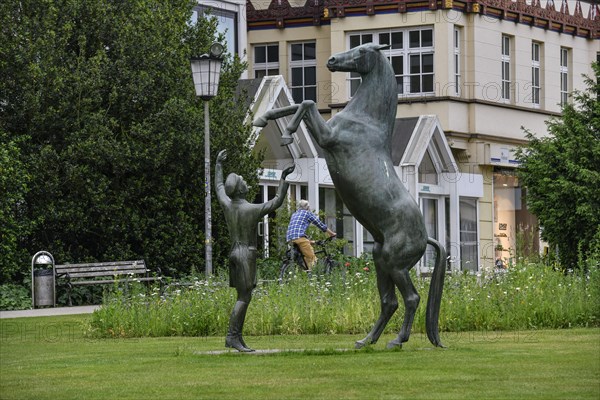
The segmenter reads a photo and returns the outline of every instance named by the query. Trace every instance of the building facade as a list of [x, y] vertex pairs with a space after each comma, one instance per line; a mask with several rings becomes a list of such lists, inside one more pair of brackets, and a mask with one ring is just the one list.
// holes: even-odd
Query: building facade
[[[491, 267], [498, 261], [511, 264], [516, 256], [541, 250], [536, 219], [527, 211], [526, 189], [520, 186], [515, 173], [518, 164], [514, 157], [516, 147], [525, 143], [525, 128], [541, 136], [547, 133], [545, 120], [560, 115], [561, 104], [570, 101], [569, 94], [575, 89], [584, 89], [583, 74], [592, 74], [591, 64], [600, 55], [600, 6], [585, 1], [519, 0], [401, 0], [379, 1], [349, 0], [249, 0], [246, 5], [248, 77], [262, 80], [262, 86], [255, 93], [253, 108], [257, 114], [270, 108], [310, 99], [315, 101], [325, 119], [340, 111], [360, 84], [360, 77], [347, 73], [331, 73], [326, 67], [327, 59], [333, 54], [369, 42], [390, 45], [385, 52], [395, 72], [398, 94], [396, 139], [392, 153], [397, 155], [397, 171], [421, 208], [430, 234], [448, 247], [455, 269], [475, 271]], [[292, 146], [281, 148], [277, 140], [285, 126], [285, 120], [269, 123], [261, 134], [256, 145], [265, 150], [264, 196], [268, 197], [270, 182], [287, 163], [294, 162], [301, 167], [293, 186], [292, 197], [309, 199], [314, 207], [324, 211], [351, 245], [347, 251], [356, 255], [369, 250], [373, 240], [351, 217], [335, 193], [319, 150], [302, 126]]]

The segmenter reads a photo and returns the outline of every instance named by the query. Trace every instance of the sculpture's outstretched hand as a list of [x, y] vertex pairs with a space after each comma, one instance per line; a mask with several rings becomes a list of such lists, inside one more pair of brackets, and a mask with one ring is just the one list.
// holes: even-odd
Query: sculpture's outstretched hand
[[222, 150], [218, 153], [217, 158], [217, 162], [220, 163], [225, 160], [227, 159], [227, 152], [226, 150]]
[[295, 165], [293, 165], [283, 170], [282, 175], [282, 179], [284, 179], [289, 175], [295, 170]]

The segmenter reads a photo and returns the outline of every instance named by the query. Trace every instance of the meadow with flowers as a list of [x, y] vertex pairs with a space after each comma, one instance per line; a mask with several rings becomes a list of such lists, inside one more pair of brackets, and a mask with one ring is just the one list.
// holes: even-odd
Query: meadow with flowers
[[[440, 314], [440, 331], [445, 332], [519, 330], [600, 326], [600, 271], [595, 267], [586, 272], [576, 271], [566, 272], [542, 263], [521, 262], [503, 272], [477, 276], [463, 273], [447, 274]], [[369, 259], [353, 259], [344, 262], [339, 270], [329, 275], [298, 275], [284, 285], [272, 280], [262, 280], [255, 290], [244, 328], [245, 335], [357, 334], [367, 333], [379, 314], [379, 301], [374, 270]], [[214, 336], [226, 332], [230, 311], [235, 301], [235, 290], [229, 287], [226, 276], [215, 276], [208, 280], [196, 278], [185, 284], [172, 284], [162, 289], [157, 286], [148, 292], [141, 284], [137, 289], [118, 287], [106, 295], [102, 308], [93, 314], [87, 328], [88, 335], [98, 337]], [[412, 275], [421, 299], [412, 331], [425, 332], [425, 312], [429, 280]], [[402, 303], [384, 332], [389, 333], [400, 331], [404, 309]]]

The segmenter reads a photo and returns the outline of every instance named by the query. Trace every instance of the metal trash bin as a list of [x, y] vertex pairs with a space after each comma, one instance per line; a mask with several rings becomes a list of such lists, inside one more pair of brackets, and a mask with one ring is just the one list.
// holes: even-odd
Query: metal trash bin
[[32, 259], [31, 275], [32, 301], [32, 306], [33, 308], [41, 306], [56, 306], [55, 285], [54, 268], [55, 270], [54, 258], [49, 252], [41, 251], [35, 254]]
[[54, 306], [54, 283], [53, 270], [49, 269], [39, 269], [34, 271], [34, 307], [45, 306]]

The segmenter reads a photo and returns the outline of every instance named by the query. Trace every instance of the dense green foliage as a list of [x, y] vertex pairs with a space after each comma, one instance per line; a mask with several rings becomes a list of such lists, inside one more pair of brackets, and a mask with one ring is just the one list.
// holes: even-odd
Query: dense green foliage
[[528, 144], [517, 152], [517, 159], [522, 163], [517, 173], [523, 184], [527, 189], [527, 199], [528, 207], [538, 218], [542, 227], [542, 238], [559, 247], [559, 255], [562, 266], [566, 269], [581, 266], [581, 262], [594, 254], [600, 256], [600, 64], [594, 63], [595, 77], [586, 77], [587, 90], [573, 92], [573, 102], [564, 106], [561, 117], [551, 119], [548, 123], [549, 136], [537, 138], [532, 132], [527, 132]]
[[[91, 1], [81, 0], [25, 0], [0, 2], [0, 149], [0, 220], [2, 225], [0, 270], [4, 279], [18, 281], [28, 273], [31, 255], [40, 250], [50, 251], [58, 263], [144, 258], [151, 268], [160, 267], [165, 274], [174, 276], [204, 269], [204, 116], [202, 103], [196, 98], [192, 83], [189, 60], [191, 56], [205, 53], [216, 36], [216, 18], [201, 18], [196, 26], [189, 25], [193, 3], [188, 0]], [[229, 163], [252, 184], [256, 182], [259, 159], [245, 148], [251, 133], [251, 128], [243, 123], [247, 112], [242, 102], [234, 99], [237, 81], [245, 66], [238, 57], [225, 59], [218, 97], [211, 101], [211, 139], [213, 162], [218, 149], [228, 148]], [[228, 246], [220, 224], [215, 224], [215, 264], [219, 265]], [[219, 205], [213, 200], [213, 221], [221, 221]]]
[[[520, 264], [503, 274], [478, 277], [467, 274], [452, 275], [447, 277], [440, 313], [440, 330], [450, 332], [511, 330], [600, 326], [600, 270], [595, 268], [586, 275], [580, 272], [567, 275], [548, 266], [537, 264]], [[343, 266], [344, 270], [331, 276], [299, 276], [289, 284], [265, 283], [256, 288], [244, 328], [247, 335], [312, 334], [367, 334], [379, 314], [380, 305], [376, 287], [376, 279], [368, 260], [361, 260]], [[89, 334], [94, 337], [189, 336], [204, 336], [219, 335], [227, 331], [228, 317], [236, 298], [234, 290], [228, 287], [226, 279], [215, 278], [208, 281], [196, 281], [189, 287], [175, 286], [163, 293], [157, 287], [152, 293], [140, 292], [129, 296], [121, 289], [106, 298], [102, 308], [94, 313], [91, 319]], [[414, 278], [415, 285], [421, 296], [421, 303], [412, 330], [419, 332], [425, 332], [425, 312], [429, 280]], [[386, 329], [387, 333], [399, 332], [404, 312], [402, 304]]]
[[1, 258], [0, 279], [7, 280], [18, 271], [20, 262], [28, 257], [27, 251], [18, 246], [20, 239], [28, 234], [29, 224], [23, 214], [23, 207], [26, 195], [28, 191], [31, 175], [27, 172], [24, 164], [21, 160], [21, 151], [17, 142], [9, 137], [0, 126], [0, 250]]
[[4, 311], [7, 310], [21, 310], [30, 308], [32, 304], [31, 293], [31, 289], [25, 286], [14, 284], [4, 284], [0, 286], [0, 310]]

